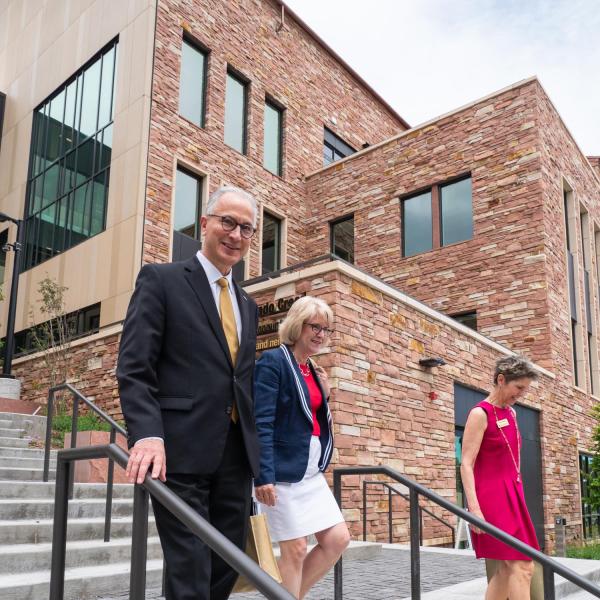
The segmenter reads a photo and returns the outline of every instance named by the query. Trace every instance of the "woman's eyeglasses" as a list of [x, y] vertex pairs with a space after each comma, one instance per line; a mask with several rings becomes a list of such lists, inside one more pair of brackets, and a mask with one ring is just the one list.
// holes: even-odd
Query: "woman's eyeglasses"
[[246, 239], [250, 239], [254, 234], [256, 232], [256, 228], [251, 225], [247, 223], [240, 223], [232, 217], [226, 215], [222, 215], [210, 214], [206, 217], [214, 217], [220, 219], [223, 230], [230, 232], [235, 230], [239, 225], [241, 236]]
[[324, 327], [318, 324], [314, 323], [304, 323], [309, 326], [310, 326], [314, 334], [317, 335], [322, 332], [326, 336], [330, 336], [334, 331], [333, 329], [326, 327]]

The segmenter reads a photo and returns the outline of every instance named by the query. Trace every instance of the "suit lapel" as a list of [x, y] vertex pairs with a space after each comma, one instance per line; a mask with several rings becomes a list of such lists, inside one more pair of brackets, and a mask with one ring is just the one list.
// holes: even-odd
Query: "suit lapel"
[[283, 354], [285, 362], [286, 362], [291, 372], [298, 394], [298, 399], [301, 405], [302, 410], [306, 417], [312, 425], [312, 412], [310, 406], [309, 392], [303, 377], [290, 349], [283, 343], [279, 348]]
[[199, 300], [206, 314], [209, 323], [214, 332], [215, 336], [222, 348], [231, 364], [231, 357], [228, 345], [210, 286], [204, 270], [196, 257], [186, 261], [185, 269], [186, 271], [185, 276]]
[[[247, 294], [241, 289], [235, 281], [233, 283], [241, 318], [241, 327], [240, 344], [236, 364], [242, 364], [243, 357], [249, 346], [248, 341], [250, 338], [248, 335], [250, 329], [249, 302]], [[254, 348], [252, 350], [254, 353]]]

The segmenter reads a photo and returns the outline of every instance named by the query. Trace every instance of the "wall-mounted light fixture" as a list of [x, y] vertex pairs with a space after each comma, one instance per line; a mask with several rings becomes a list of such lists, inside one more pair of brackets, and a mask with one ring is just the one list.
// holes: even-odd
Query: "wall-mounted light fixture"
[[442, 358], [438, 357], [429, 357], [418, 360], [420, 365], [425, 368], [429, 368], [441, 366], [445, 365], [446, 363]]

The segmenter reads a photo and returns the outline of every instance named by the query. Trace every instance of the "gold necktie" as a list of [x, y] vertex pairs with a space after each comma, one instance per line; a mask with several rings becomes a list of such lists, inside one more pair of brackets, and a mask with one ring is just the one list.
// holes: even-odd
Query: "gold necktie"
[[[217, 282], [221, 288], [219, 301], [221, 321], [230, 352], [233, 365], [235, 366], [239, 345], [236, 323], [231, 299], [228, 287], [228, 281], [225, 277], [221, 277]], [[232, 408], [231, 418], [233, 422], [237, 422], [238, 418], [238, 414], [236, 405], [234, 400]]]

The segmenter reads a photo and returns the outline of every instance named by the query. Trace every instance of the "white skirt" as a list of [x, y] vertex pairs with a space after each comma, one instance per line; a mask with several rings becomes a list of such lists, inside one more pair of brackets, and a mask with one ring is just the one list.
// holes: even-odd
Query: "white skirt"
[[296, 483], [285, 483], [279, 482], [275, 484], [276, 500], [275, 507], [259, 504], [260, 510], [266, 516], [272, 540], [278, 542], [304, 537], [329, 528], [344, 521], [342, 514], [322, 472], [318, 468], [321, 451], [321, 446], [318, 436], [312, 436], [311, 439], [307, 469], [303, 479]]

